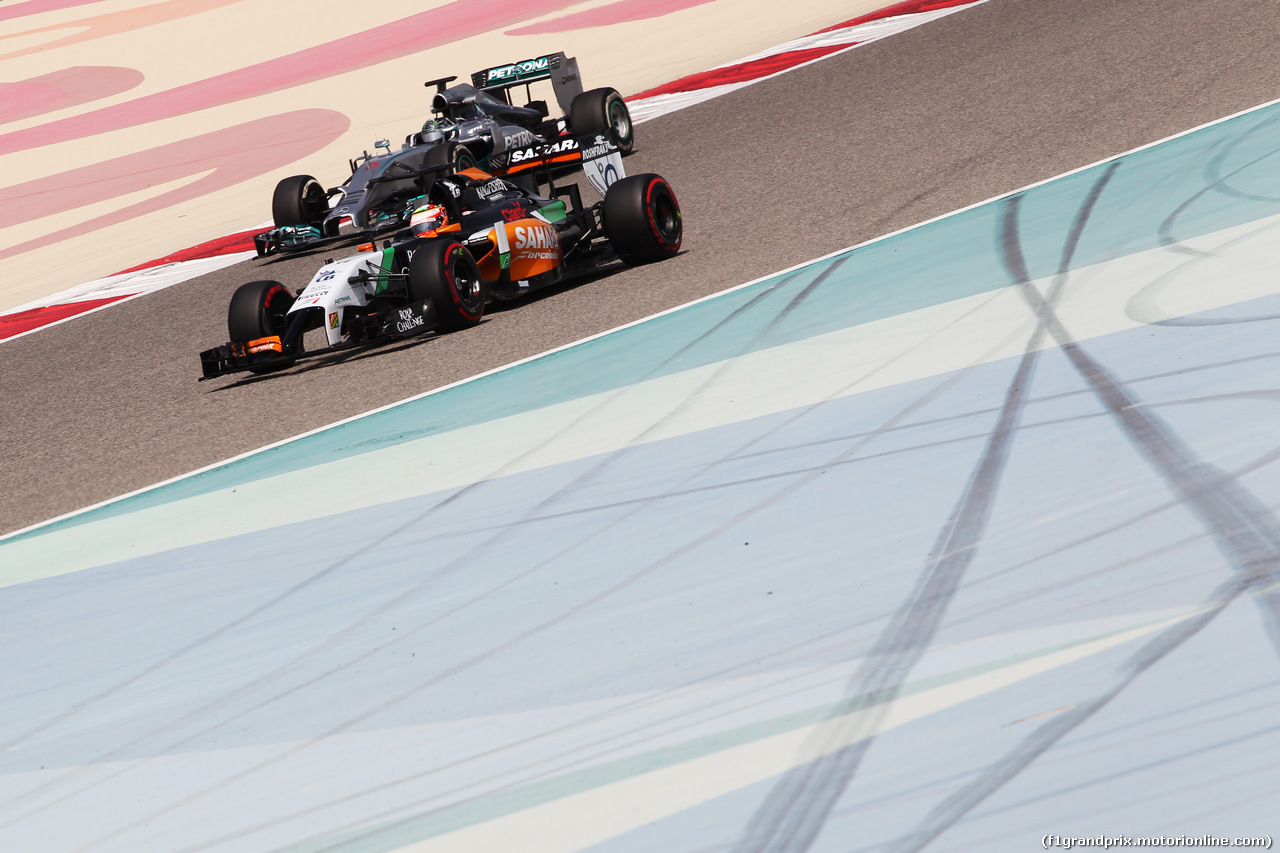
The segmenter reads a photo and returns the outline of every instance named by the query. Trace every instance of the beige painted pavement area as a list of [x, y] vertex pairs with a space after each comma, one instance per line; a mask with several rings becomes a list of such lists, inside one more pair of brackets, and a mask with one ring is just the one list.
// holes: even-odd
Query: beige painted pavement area
[[[578, 57], [586, 87], [610, 85], [627, 95], [716, 66], [888, 5], [886, 0], [815, 0], [779, 11], [779, 5], [758, 0], [714, 0], [654, 18], [546, 35], [508, 36], [504, 31], [603, 6], [644, 9], [640, 0], [591, 0], [511, 25], [496, 21], [489, 32], [311, 83], [133, 127], [0, 155], [1, 186], [12, 186], [164, 146], [253, 120], [305, 109], [333, 110], [349, 118], [349, 130], [316, 152], [258, 177], [88, 233], [73, 233], [54, 245], [22, 251], [29, 242], [197, 181], [207, 172], [155, 184], [141, 171], [131, 192], [76, 212], [41, 217], [0, 228], [0, 251], [17, 248], [17, 254], [0, 260], [0, 311], [202, 242], [263, 224], [270, 216], [270, 194], [276, 182], [289, 174], [308, 173], [331, 185], [345, 177], [346, 160], [385, 137], [396, 145], [428, 115], [424, 79], [449, 74], [465, 75], [486, 66], [558, 50]], [[145, 78], [136, 88], [88, 103], [0, 125], [0, 134], [26, 129], [164, 91], [320, 45], [444, 5], [398, 0], [358, 6], [336, 0], [170, 0], [157, 3], [110, 0], [0, 22], [0, 83], [16, 83], [71, 67], [110, 66], [137, 69]]]

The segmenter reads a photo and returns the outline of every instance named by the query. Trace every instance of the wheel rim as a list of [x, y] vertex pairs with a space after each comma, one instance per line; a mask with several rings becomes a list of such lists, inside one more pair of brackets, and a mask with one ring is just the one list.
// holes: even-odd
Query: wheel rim
[[611, 126], [621, 142], [625, 144], [630, 140], [632, 132], [632, 126], [628, 111], [624, 102], [619, 99], [614, 99], [609, 106], [609, 116]]
[[478, 268], [472, 264], [468, 264], [461, 254], [467, 250], [459, 248], [455, 252], [451, 265], [451, 274], [453, 281], [454, 291], [457, 296], [460, 307], [469, 315], [478, 315], [483, 309], [483, 300], [481, 282]]
[[280, 288], [274, 288], [265, 295], [261, 311], [261, 324], [266, 333], [270, 335], [280, 335], [284, 332], [288, 311], [292, 303], [286, 290], [281, 286]]
[[678, 244], [681, 231], [681, 222], [674, 198], [664, 187], [660, 187], [650, 200], [650, 218], [655, 232], [662, 242], [669, 246]]
[[478, 165], [468, 149], [462, 148], [457, 150], [454, 157], [455, 171], [460, 172], [477, 166]]
[[328, 211], [327, 194], [318, 182], [311, 181], [304, 187], [301, 208], [307, 223], [314, 223], [323, 220]]

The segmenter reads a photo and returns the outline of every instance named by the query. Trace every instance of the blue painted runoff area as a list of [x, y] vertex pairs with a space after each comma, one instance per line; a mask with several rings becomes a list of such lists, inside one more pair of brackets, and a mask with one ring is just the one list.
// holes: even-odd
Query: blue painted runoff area
[[395, 450], [399, 464], [433, 483], [433, 435], [460, 447], [498, 420], [566, 451], [486, 446], [498, 471], [327, 514], [167, 547], [0, 587], [0, 850], [419, 851], [1023, 851], [1054, 837], [1274, 837], [1280, 727], [1280, 473], [1280, 277], [1280, 109], [1273, 105], [621, 330], [0, 543], [0, 563], [103, 520], [136, 532], [186, 500], [234, 517], [240, 497], [269, 482], [343, 491], [341, 462]]

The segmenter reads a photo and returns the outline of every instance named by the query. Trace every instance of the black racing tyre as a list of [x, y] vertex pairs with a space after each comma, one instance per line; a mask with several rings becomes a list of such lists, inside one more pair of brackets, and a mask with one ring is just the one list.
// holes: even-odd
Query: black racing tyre
[[668, 183], [657, 174], [642, 174], [623, 178], [609, 186], [603, 205], [604, 230], [620, 259], [632, 266], [668, 259], [678, 253], [682, 242], [682, 217], [678, 202]]
[[628, 107], [618, 92], [611, 88], [600, 88], [584, 92], [573, 99], [568, 115], [570, 132], [577, 134], [614, 130], [615, 141], [624, 156], [632, 152], [634, 143], [633, 126]]
[[442, 329], [457, 330], [476, 325], [482, 318], [485, 305], [485, 289], [479, 268], [471, 254], [457, 242], [435, 241], [414, 252], [409, 267], [408, 291], [411, 300], [430, 302], [434, 307], [436, 317]]
[[[423, 168], [437, 167], [452, 164], [454, 172], [460, 172], [469, 168], [475, 168], [478, 164], [474, 154], [464, 145], [450, 142], [439, 145], [429, 150], [424, 157], [422, 163]], [[428, 177], [427, 182], [439, 177], [442, 173], [434, 173]]]
[[459, 172], [478, 167], [478, 162], [471, 150], [462, 145], [457, 145], [451, 153], [451, 159], [454, 166], [455, 172]]
[[267, 280], [250, 282], [240, 286], [233, 295], [228, 311], [228, 332], [231, 341], [241, 343], [272, 335], [284, 336], [286, 324], [286, 316], [295, 299], [281, 283]]
[[287, 178], [279, 182], [274, 191], [272, 205], [273, 218], [275, 226], [319, 225], [329, 213], [328, 200], [326, 191], [312, 176], [300, 175]]

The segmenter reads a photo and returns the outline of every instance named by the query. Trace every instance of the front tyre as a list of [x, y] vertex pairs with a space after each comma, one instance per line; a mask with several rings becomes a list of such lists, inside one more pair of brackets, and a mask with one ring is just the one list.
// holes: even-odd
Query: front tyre
[[279, 182], [273, 194], [272, 209], [274, 223], [277, 227], [307, 225], [319, 225], [328, 215], [328, 197], [326, 191], [313, 177], [306, 175], [288, 177]]
[[632, 152], [634, 143], [633, 126], [628, 107], [617, 90], [606, 87], [587, 91], [576, 96], [571, 103], [568, 117], [570, 131], [574, 134], [613, 131], [615, 143], [624, 156]]
[[228, 325], [229, 339], [234, 342], [242, 343], [273, 335], [283, 336], [286, 325], [286, 316], [295, 299], [283, 285], [276, 281], [253, 281], [240, 286], [233, 295], [228, 311]]
[[[250, 282], [240, 286], [233, 295], [228, 311], [228, 329], [230, 341], [241, 344], [271, 336], [284, 337], [288, 320], [287, 314], [295, 299], [281, 283], [267, 280]], [[263, 373], [286, 366], [290, 361], [283, 361], [278, 364], [262, 364], [249, 368], [253, 373]]]
[[682, 240], [682, 215], [674, 193], [665, 179], [655, 174], [641, 174], [620, 179], [609, 187], [603, 203], [604, 230], [619, 259], [632, 266], [664, 260], [678, 254]]
[[409, 268], [408, 291], [411, 300], [428, 302], [433, 305], [436, 318], [441, 328], [447, 330], [457, 330], [477, 325], [482, 318], [485, 305], [484, 284], [476, 261], [460, 243], [438, 241], [429, 243], [414, 253]]

